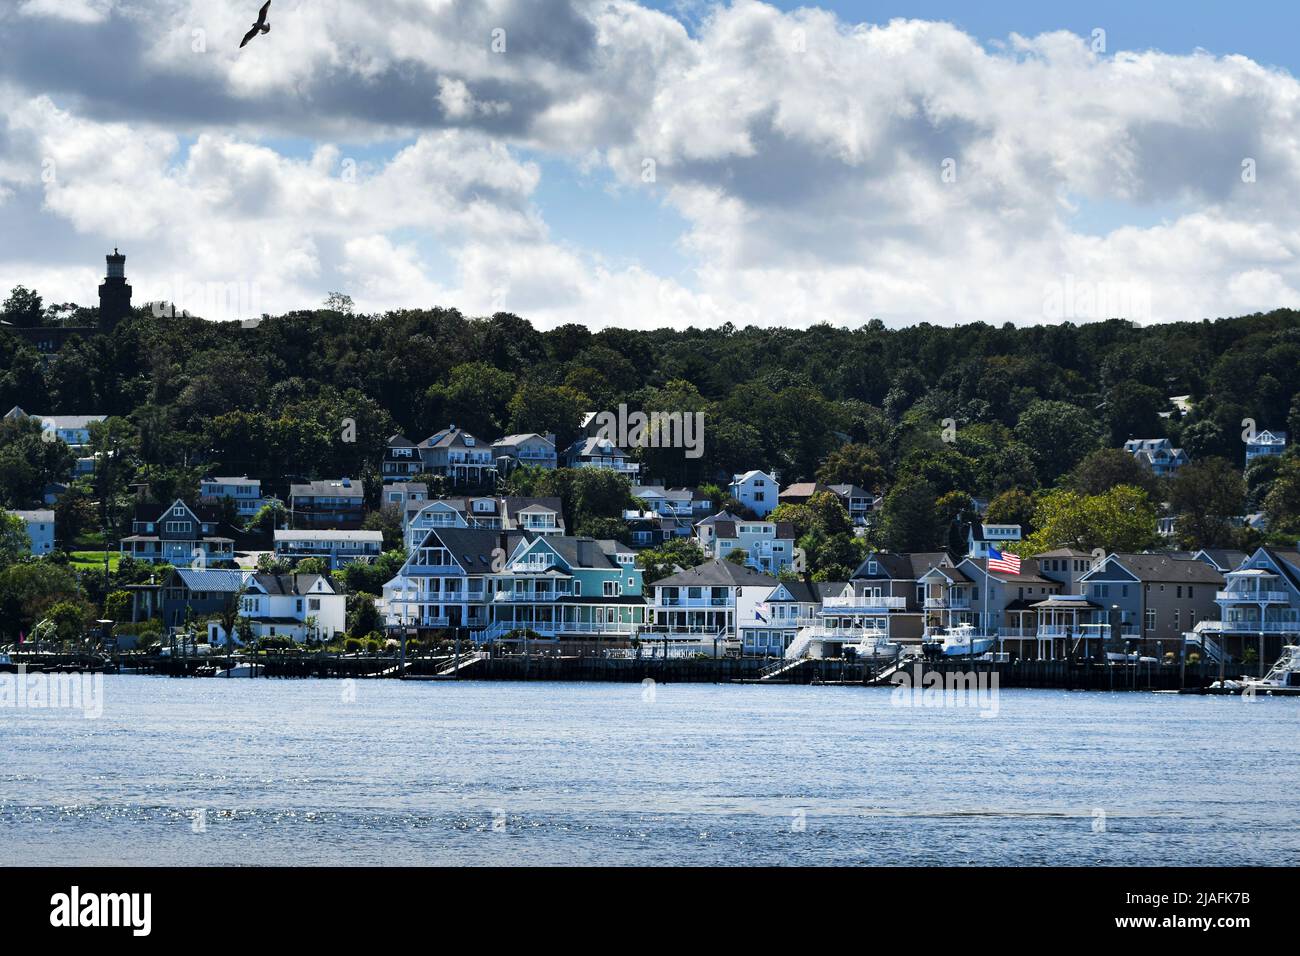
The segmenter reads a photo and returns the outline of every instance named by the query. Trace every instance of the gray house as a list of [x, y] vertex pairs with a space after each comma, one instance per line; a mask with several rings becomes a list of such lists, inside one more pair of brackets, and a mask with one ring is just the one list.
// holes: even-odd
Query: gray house
[[1110, 609], [1117, 608], [1121, 615], [1123, 639], [1137, 643], [1136, 650], [1143, 654], [1158, 657], [1169, 651], [1181, 652], [1185, 632], [1191, 631], [1199, 621], [1218, 619], [1219, 613], [1215, 592], [1223, 588], [1224, 576], [1206, 561], [1173, 558], [1163, 554], [1112, 553], [1081, 578], [1085, 596], [1102, 609], [1093, 623], [1100, 625]]

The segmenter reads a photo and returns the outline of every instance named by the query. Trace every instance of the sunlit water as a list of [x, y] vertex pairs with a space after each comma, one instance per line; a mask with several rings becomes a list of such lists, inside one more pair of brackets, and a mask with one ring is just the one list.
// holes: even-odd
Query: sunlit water
[[980, 718], [977, 710], [892, 706], [889, 690], [822, 686], [659, 685], [651, 695], [640, 685], [558, 683], [232, 680], [120, 676], [104, 678], [105, 708], [98, 720], [67, 711], [0, 709], [0, 835], [7, 864], [725, 864], [1300, 864], [1300, 829], [1295, 808], [1300, 700], [1179, 697], [1141, 693], [1002, 691], [996, 718]]

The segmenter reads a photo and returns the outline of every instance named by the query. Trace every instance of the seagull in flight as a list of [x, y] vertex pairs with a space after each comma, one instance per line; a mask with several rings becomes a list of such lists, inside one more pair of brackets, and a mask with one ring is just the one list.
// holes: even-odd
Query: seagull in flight
[[240, 45], [241, 49], [260, 33], [264, 34], [269, 33], [271, 28], [267, 20], [268, 9], [271, 4], [271, 0], [266, 0], [259, 12], [258, 19], [244, 37]]

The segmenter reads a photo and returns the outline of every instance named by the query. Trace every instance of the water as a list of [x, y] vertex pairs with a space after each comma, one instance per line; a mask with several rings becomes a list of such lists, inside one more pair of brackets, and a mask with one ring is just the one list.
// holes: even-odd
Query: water
[[639, 685], [538, 683], [230, 680], [111, 676], [104, 679], [105, 711], [99, 720], [68, 711], [0, 709], [0, 830], [5, 862], [31, 864], [718, 864], [1300, 864], [1300, 829], [1293, 813], [1300, 700], [1003, 690], [996, 718], [979, 718], [977, 710], [893, 707], [889, 690], [844, 687], [659, 685], [651, 696]]

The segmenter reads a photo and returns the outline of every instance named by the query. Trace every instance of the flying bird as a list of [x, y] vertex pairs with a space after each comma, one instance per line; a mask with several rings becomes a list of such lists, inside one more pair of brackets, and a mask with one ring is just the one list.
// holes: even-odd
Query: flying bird
[[271, 4], [271, 0], [266, 0], [259, 12], [258, 19], [244, 37], [240, 45], [241, 49], [260, 33], [264, 34], [269, 33], [271, 28], [267, 20], [268, 9]]

